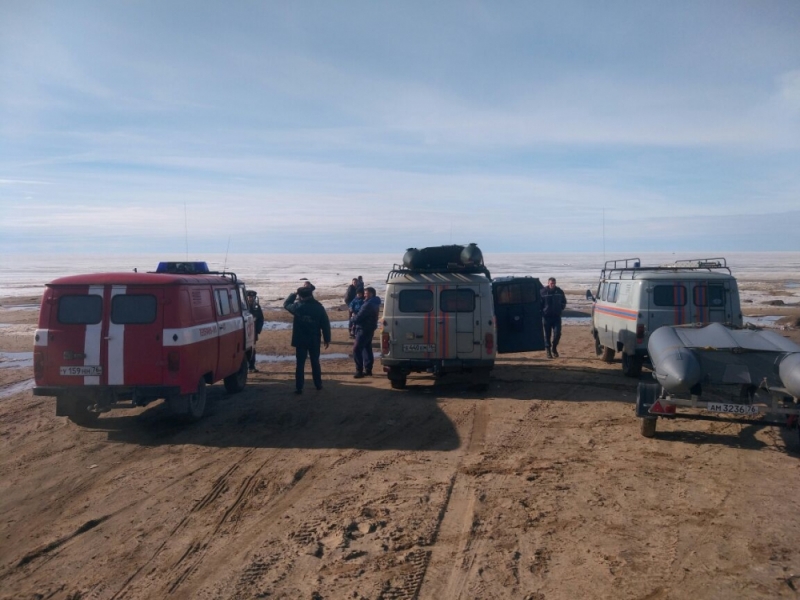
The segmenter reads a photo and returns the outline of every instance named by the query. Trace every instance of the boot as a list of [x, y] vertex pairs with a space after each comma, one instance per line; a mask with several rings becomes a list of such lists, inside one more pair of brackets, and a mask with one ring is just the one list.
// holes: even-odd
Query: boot
[[553, 357], [553, 355], [550, 348], [547, 348], [546, 350], [546, 354], [547, 358], [552, 359]]
[[552, 348], [552, 353], [553, 357], [557, 358], [559, 357], [559, 353], [557, 352], [557, 348], [554, 344]]

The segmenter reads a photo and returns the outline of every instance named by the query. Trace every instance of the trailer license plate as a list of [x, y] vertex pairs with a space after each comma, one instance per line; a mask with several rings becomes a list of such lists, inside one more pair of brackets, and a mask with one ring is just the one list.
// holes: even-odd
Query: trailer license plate
[[60, 369], [60, 375], [65, 376], [97, 376], [102, 374], [102, 366], [62, 366]]
[[759, 412], [758, 406], [750, 405], [731, 404], [719, 403], [708, 403], [707, 410], [711, 412], [728, 413], [743, 415], [757, 415]]
[[435, 344], [403, 344], [403, 352], [435, 352], [436, 348]]

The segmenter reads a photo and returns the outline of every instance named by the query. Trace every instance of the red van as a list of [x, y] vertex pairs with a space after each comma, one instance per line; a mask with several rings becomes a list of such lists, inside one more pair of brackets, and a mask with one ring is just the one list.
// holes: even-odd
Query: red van
[[206, 386], [223, 379], [227, 391], [235, 393], [246, 386], [249, 353], [253, 351], [255, 337], [254, 320], [246, 307], [244, 286], [233, 273], [211, 273], [204, 263], [160, 263], [156, 273], [123, 272], [68, 276], [48, 283], [43, 297], [34, 344], [35, 395], [56, 397], [56, 415], [69, 417], [74, 423], [87, 424], [112, 408], [143, 406], [156, 399], [164, 398], [175, 412], [195, 421], [203, 416], [206, 403]]

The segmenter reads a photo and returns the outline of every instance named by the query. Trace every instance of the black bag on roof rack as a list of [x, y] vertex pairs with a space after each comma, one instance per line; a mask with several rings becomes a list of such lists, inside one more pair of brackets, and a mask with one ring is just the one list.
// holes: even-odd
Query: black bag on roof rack
[[473, 243], [466, 245], [447, 245], [418, 249], [409, 247], [403, 258], [403, 264], [405, 268], [412, 270], [460, 270], [471, 267], [483, 267], [483, 258], [481, 250]]

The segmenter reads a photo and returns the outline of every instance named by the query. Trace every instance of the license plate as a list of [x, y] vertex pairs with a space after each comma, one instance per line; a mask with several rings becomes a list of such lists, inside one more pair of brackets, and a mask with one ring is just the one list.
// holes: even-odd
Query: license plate
[[97, 376], [102, 374], [102, 366], [62, 366], [60, 369], [60, 375], [65, 376]]
[[403, 352], [436, 352], [436, 344], [403, 344]]
[[759, 414], [759, 410], [758, 406], [750, 405], [715, 403], [709, 403], [707, 406], [707, 410], [711, 412], [726, 413], [730, 413], [742, 415], [755, 415]]

